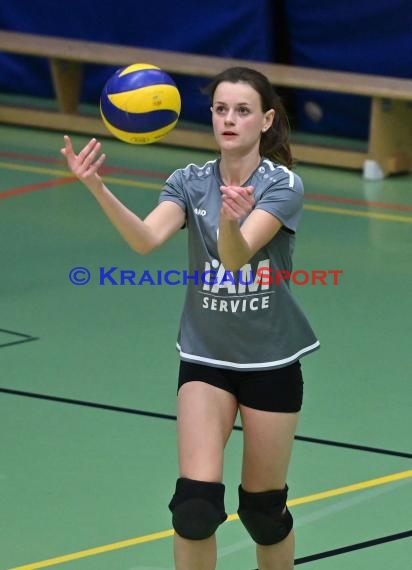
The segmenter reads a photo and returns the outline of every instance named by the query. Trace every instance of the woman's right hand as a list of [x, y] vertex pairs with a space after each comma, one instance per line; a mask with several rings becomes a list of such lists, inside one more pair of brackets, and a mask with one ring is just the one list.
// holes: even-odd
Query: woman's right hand
[[66, 159], [69, 168], [74, 175], [91, 191], [98, 190], [102, 187], [102, 180], [98, 173], [98, 170], [104, 162], [106, 155], [104, 154], [99, 155], [102, 144], [95, 139], [91, 139], [87, 145], [76, 155], [74, 151], [70, 137], [66, 135], [64, 137], [65, 146], [60, 151]]

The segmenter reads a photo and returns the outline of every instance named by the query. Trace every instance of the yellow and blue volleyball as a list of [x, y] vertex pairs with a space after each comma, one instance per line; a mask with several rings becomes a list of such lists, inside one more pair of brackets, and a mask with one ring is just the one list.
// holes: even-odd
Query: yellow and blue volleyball
[[157, 66], [138, 63], [117, 70], [109, 79], [104, 86], [100, 100], [100, 112], [104, 123], [109, 131], [116, 137], [125, 142], [133, 144], [149, 144], [160, 140], [176, 126], [181, 110], [181, 99], [179, 91], [175, 83], [171, 77]]

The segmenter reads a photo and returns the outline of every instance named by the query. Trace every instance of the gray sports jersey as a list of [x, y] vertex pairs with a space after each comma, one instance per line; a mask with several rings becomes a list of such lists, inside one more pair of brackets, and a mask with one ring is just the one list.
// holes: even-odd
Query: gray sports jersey
[[183, 360], [230, 369], [251, 370], [278, 368], [291, 363], [320, 346], [306, 318], [291, 294], [288, 281], [275, 279], [280, 270], [292, 271], [292, 256], [296, 231], [302, 210], [303, 186], [300, 178], [285, 167], [276, 165], [265, 158], [245, 185], [254, 185], [255, 207], [271, 213], [284, 225], [274, 238], [237, 272], [226, 272], [219, 260], [217, 241], [221, 204], [219, 159], [207, 162], [202, 168], [191, 163], [186, 168], [177, 170], [167, 179], [159, 200], [175, 202], [185, 210], [189, 241], [189, 267], [186, 296], [180, 327], [177, 346]]

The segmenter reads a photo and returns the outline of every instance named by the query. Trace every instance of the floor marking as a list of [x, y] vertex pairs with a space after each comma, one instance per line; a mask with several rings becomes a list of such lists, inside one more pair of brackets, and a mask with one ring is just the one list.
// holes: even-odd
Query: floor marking
[[[99, 170], [102, 175], [112, 173], [123, 173], [135, 176], [146, 176], [163, 180], [169, 176], [171, 172], [164, 172], [151, 170], [128, 168], [130, 167], [120, 167], [105, 165]], [[66, 167], [66, 163], [64, 159], [57, 157], [51, 157], [21, 153], [10, 151], [0, 151], [0, 157], [9, 159], [29, 161], [45, 164], [54, 164], [54, 165]], [[24, 169], [25, 164], [19, 166]]]
[[29, 337], [31, 338], [20, 339], [22, 340], [11, 341], [6, 343], [0, 344], [0, 348], [3, 348], [12, 346], [16, 345], [33, 341], [39, 340], [39, 338], [37, 337]]
[[[368, 200], [361, 198], [354, 198], [313, 193], [314, 192], [305, 192], [305, 198], [309, 200], [340, 203], [369, 207], [402, 211], [412, 211], [412, 205], [382, 202], [380, 201]], [[170, 171], [166, 172], [140, 169], [125, 167], [120, 167], [104, 165], [100, 171], [102, 175], [118, 173], [134, 176], [139, 176], [157, 178], [163, 181], [170, 175]], [[0, 157], [18, 160], [22, 160], [42, 163], [47, 164], [65, 165], [65, 161], [60, 158], [30, 154], [12, 151], [3, 151], [0, 151]], [[21, 165], [23, 169], [25, 165]]]
[[[360, 211], [349, 209], [309, 204], [305, 204], [304, 207], [305, 210], [342, 215], [374, 219], [384, 221], [412, 223], [412, 217], [368, 211]], [[4, 162], [0, 162], [0, 168], [57, 176], [71, 178], [73, 182], [77, 182], [70, 171], [64, 170], [52, 169], [26, 165], [23, 167], [20, 165]], [[105, 182], [112, 184], [123, 186], [144, 188], [158, 191], [162, 189], [162, 184], [129, 180], [108, 176], [104, 176]], [[115, 172], [116, 168], [108, 168], [107, 172]], [[406, 205], [405, 209], [410, 210]], [[366, 206], [369, 204], [366, 201]]]
[[330, 440], [305, 436], [296, 435], [294, 440], [311, 443], [315, 443], [319, 445], [326, 445], [335, 447], [355, 450], [394, 456], [399, 457], [403, 457], [408, 459], [412, 459], [412, 453], [404, 452], [398, 452], [398, 451], [375, 447], [358, 444], [353, 444], [349, 443]]
[[[61, 185], [73, 183], [78, 183], [77, 179], [69, 172], [38, 167], [26, 166], [24, 171], [63, 177], [55, 180], [48, 181], [0, 192], [0, 199], [4, 199], [12, 196]], [[383, 221], [412, 223], [412, 216], [405, 216], [393, 214], [386, 214], [378, 212], [365, 211], [309, 204], [304, 204], [303, 210], [325, 213], [329, 213], [348, 216], [368, 218]], [[150, 182], [145, 182], [123, 179], [115, 177], [105, 176], [104, 180], [106, 183], [118, 186], [134, 187], [151, 190], [160, 191], [163, 185]], [[22, 170], [16, 165], [0, 162], [0, 168], [5, 168], [17, 170]]]
[[22, 166], [17, 164], [12, 163], [0, 162], [0, 167], [9, 170], [16, 170], [22, 172], [36, 173], [41, 174], [45, 174], [53, 176], [53, 177], [58, 176], [69, 177], [73, 178], [73, 174], [67, 170], [60, 170], [56, 169], [33, 166], [27, 165]]
[[37, 340], [39, 340], [39, 338], [34, 336], [23, 333], [20, 333], [15, 331], [11, 331], [7, 329], [0, 329], [0, 333], [5, 333], [5, 334], [19, 337], [19, 340], [10, 341], [3, 343], [2, 344], [0, 340], [0, 348], [8, 347], [14, 345], [32, 341]]
[[6, 191], [0, 193], [0, 199], [5, 199], [14, 196], [23, 194], [28, 193], [39, 190], [43, 190], [49, 188], [54, 188], [63, 185], [68, 184], [74, 182], [69, 178], [60, 178], [58, 179], [54, 179], [47, 181], [23, 186]]
[[[78, 181], [70, 171], [33, 166], [26, 165], [22, 168], [21, 166], [11, 163], [0, 162], [0, 168], [22, 171], [32, 173], [49, 175], [54, 177], [58, 176], [67, 179], [67, 183], [74, 182], [72, 183], [77, 183]], [[105, 176], [105, 182], [117, 185], [137, 187], [160, 191], [162, 185], [158, 183], [144, 182], [137, 181]], [[0, 196], [11, 193], [15, 190], [11, 190], [0, 194]]]
[[[18, 390], [0, 386], [0, 392], [21, 397], [25, 397], [66, 404], [88, 407], [101, 410], [132, 414], [151, 418], [168, 420], [173, 421], [177, 420], [176, 415], [124, 407], [114, 405], [82, 400], [26, 391]], [[385, 449], [362, 445], [323, 439], [305, 436], [295, 435], [295, 440], [299, 441], [348, 449], [405, 458], [412, 459], [412, 453]], [[242, 432], [242, 426], [234, 425], [232, 430]]]
[[[331, 515], [336, 515], [346, 510], [350, 509], [363, 503], [375, 500], [385, 494], [391, 493], [394, 489], [398, 489], [411, 483], [408, 479], [406, 479], [394, 483], [390, 486], [377, 486], [373, 488], [364, 490], [362, 493], [354, 493], [343, 496], [335, 502], [327, 502], [307, 514], [300, 516], [294, 516], [294, 528], [299, 529], [320, 520], [324, 520]], [[254, 544], [251, 538], [218, 549], [218, 558], [222, 558], [250, 547]]]
[[360, 211], [351, 209], [339, 208], [315, 205], [309, 204], [311, 205], [305, 204], [303, 208], [305, 210], [326, 213], [330, 213], [349, 216], [369, 218], [384, 221], [402, 222], [407, 223], [412, 223], [412, 216], [403, 216], [392, 214], [385, 214], [377, 212], [365, 211]]
[[321, 194], [317, 194], [309, 192], [304, 192], [305, 199], [310, 200], [324, 202], [330, 202], [353, 205], [368, 207], [401, 211], [412, 212], [412, 205], [392, 203], [388, 203], [358, 198], [350, 198], [346, 197]]
[[368, 548], [390, 542], [412, 537], [412, 529], [407, 531], [358, 543], [335, 549], [303, 557], [295, 560], [295, 565], [303, 564], [317, 560], [331, 557], [362, 549]]
[[113, 177], [109, 177], [105, 176], [104, 179], [105, 182], [123, 186], [135, 186], [137, 187], [160, 191], [163, 185], [147, 182], [142, 182], [131, 180], [127, 180]]
[[27, 333], [22, 333], [17, 331], [13, 331], [8, 329], [4, 329], [0, 328], [0, 332], [12, 335], [17, 336], [24, 338], [33, 338], [32, 335], [26, 334]]
[[55, 164], [57, 163], [62, 164], [63, 161], [59, 158], [47, 156], [35, 155], [32, 154], [13, 151], [8, 151], [0, 150], [0, 157], [10, 159], [36, 162], [48, 164]]
[[[173, 536], [174, 531], [171, 529], [113, 543], [94, 548], [88, 549], [38, 562], [11, 568], [8, 570], [36, 570], [91, 556], [105, 553], [141, 544], [155, 541]], [[291, 507], [318, 501], [356, 491], [398, 481], [412, 477], [412, 470], [408, 470], [389, 475], [341, 487], [295, 499], [288, 501], [288, 505]], [[231, 514], [227, 520], [229, 522], [239, 519], [237, 514]]]
[[404, 479], [398, 481], [392, 482], [391, 485], [379, 485], [367, 489], [363, 489], [361, 493], [349, 493], [342, 495], [334, 501], [326, 501], [316, 509], [302, 516], [296, 518], [295, 528], [299, 528], [317, 521], [326, 519], [325, 518], [360, 505], [366, 502], [370, 502], [399, 489], [411, 484], [410, 479]]
[[[77, 183], [78, 181], [70, 171], [26, 165], [23, 168], [19, 165], [11, 163], [0, 162], [0, 168], [11, 170], [15, 170], [32, 173], [49, 175], [55, 177], [57, 176], [67, 178], [73, 183]], [[105, 182], [112, 183], [118, 185], [141, 187], [150, 189], [159, 190], [163, 187], [160, 183], [141, 182], [134, 180], [129, 180], [115, 177], [105, 176], [104, 178]], [[107, 170], [112, 171], [112, 168]]]
[[[287, 504], [291, 507], [318, 501], [337, 496], [389, 483], [412, 477], [412, 470], [406, 470], [408, 471], [399, 472], [394, 474], [373, 479], [345, 486], [295, 499], [289, 500]], [[239, 515], [233, 514], [228, 517], [229, 521], [237, 520]]]
[[34, 563], [16, 567], [9, 569], [10, 570], [35, 570], [75, 560], [109, 552], [148, 542], [150, 542], [173, 536], [174, 532], [172, 529], [160, 532], [146, 535], [105, 545], [84, 550], [50, 559]]

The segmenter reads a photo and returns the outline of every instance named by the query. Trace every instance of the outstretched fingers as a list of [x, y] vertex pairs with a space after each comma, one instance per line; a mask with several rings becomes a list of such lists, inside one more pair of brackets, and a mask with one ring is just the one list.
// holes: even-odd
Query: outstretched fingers
[[79, 164], [83, 166], [87, 169], [94, 161], [97, 155], [101, 148], [101, 143], [94, 138], [89, 141], [89, 143], [79, 152], [78, 157]]
[[69, 167], [73, 174], [81, 180], [85, 180], [96, 175], [98, 170], [102, 165], [105, 160], [106, 156], [104, 153], [99, 156], [101, 149], [101, 143], [94, 138], [90, 140], [77, 156], [74, 151], [70, 137], [66, 135], [64, 137], [65, 146], [61, 149], [61, 153], [65, 156]]

